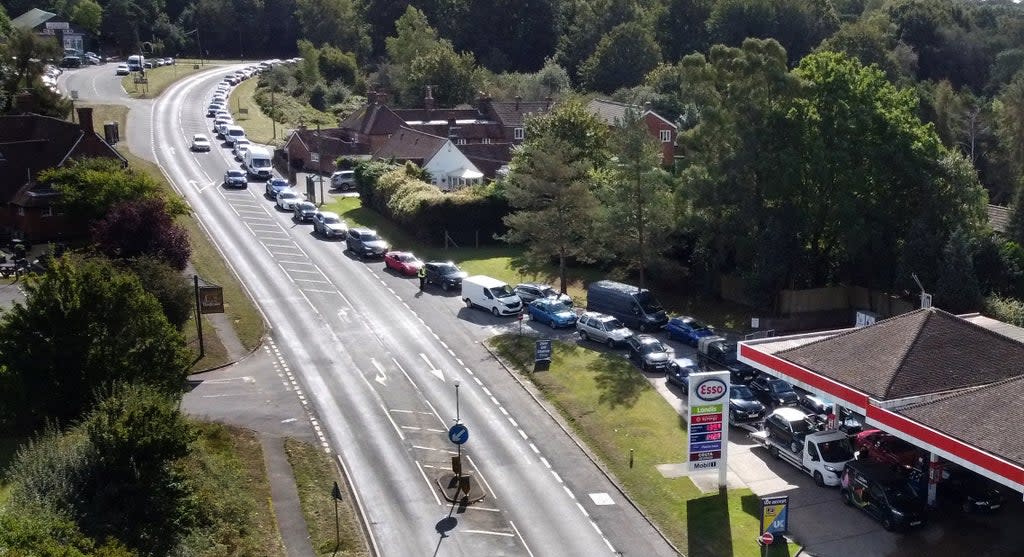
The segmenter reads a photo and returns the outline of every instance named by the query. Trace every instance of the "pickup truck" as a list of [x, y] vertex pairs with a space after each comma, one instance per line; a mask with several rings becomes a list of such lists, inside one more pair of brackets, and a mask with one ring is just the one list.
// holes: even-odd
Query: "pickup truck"
[[787, 462], [813, 477], [816, 484], [820, 486], [838, 486], [845, 464], [855, 458], [848, 436], [840, 431], [826, 431], [811, 433], [804, 437], [802, 446], [797, 452], [793, 452], [789, 443], [781, 443], [765, 431], [750, 433], [750, 438], [767, 449], [775, 457]]
[[730, 341], [720, 336], [706, 336], [698, 339], [697, 348], [699, 362], [703, 368], [726, 369], [730, 371], [732, 384], [745, 384], [752, 380], [758, 373], [756, 369], [737, 360], [737, 345], [735, 341]]

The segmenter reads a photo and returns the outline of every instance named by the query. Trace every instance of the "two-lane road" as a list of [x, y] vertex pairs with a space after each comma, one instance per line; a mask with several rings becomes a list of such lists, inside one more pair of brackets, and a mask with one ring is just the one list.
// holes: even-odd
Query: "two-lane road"
[[[133, 151], [156, 160], [194, 208], [195, 214], [238, 273], [269, 321], [275, 343], [304, 387], [301, 397], [311, 401], [360, 498], [367, 526], [383, 555], [486, 555], [587, 556], [624, 554], [675, 555], [671, 547], [544, 411], [480, 346], [481, 326], [458, 317], [463, 310], [457, 298], [417, 292], [414, 283], [384, 272], [380, 263], [365, 264], [343, 252], [343, 243], [323, 241], [312, 234], [310, 225], [297, 225], [262, 195], [262, 183], [251, 183], [248, 190], [224, 190], [219, 181], [226, 167], [237, 165], [229, 151], [218, 146], [210, 153], [190, 153], [187, 142], [193, 133], [211, 133], [203, 108], [224, 70], [191, 75], [174, 85], [149, 107], [152, 137], [130, 138]], [[448, 469], [454, 448], [444, 433], [455, 421], [457, 384], [461, 419], [471, 430], [464, 463], [488, 497], [478, 504], [455, 509], [441, 498], [435, 479]], [[148, 154], [137, 151], [150, 138]]]

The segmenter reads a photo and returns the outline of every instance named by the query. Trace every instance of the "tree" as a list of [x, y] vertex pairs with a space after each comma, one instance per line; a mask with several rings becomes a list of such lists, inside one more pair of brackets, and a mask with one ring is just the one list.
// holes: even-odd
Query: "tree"
[[567, 0], [564, 10], [565, 31], [559, 39], [556, 58], [561, 65], [566, 68], [572, 77], [578, 78], [580, 67], [594, 52], [601, 39], [617, 25], [623, 22], [638, 21], [640, 17], [640, 4], [629, 0]]
[[410, 4], [401, 16], [394, 22], [395, 36], [388, 36], [385, 40], [387, 55], [392, 63], [399, 66], [406, 67], [418, 56], [435, 48], [439, 42], [437, 32], [430, 24], [423, 12]]
[[[549, 139], [564, 146], [570, 155], [570, 160], [585, 160], [591, 168], [599, 169], [607, 165], [610, 158], [609, 145], [610, 133], [607, 124], [600, 120], [576, 99], [566, 99], [546, 114], [527, 119], [525, 133], [527, 143]], [[523, 153], [521, 157], [529, 157], [531, 153]]]
[[969, 234], [963, 230], [958, 230], [951, 234], [944, 249], [941, 270], [935, 289], [935, 301], [937, 306], [955, 314], [977, 311], [981, 308], [983, 298], [973, 264], [974, 248]]
[[334, 82], [339, 80], [348, 85], [354, 85], [358, 77], [358, 66], [355, 56], [351, 53], [344, 52], [330, 45], [324, 44], [319, 50], [319, 71], [328, 82]]
[[592, 55], [582, 64], [579, 71], [581, 81], [590, 89], [610, 93], [620, 88], [632, 86], [641, 82], [645, 75], [659, 65], [661, 58], [660, 50], [651, 32], [641, 24], [633, 22], [620, 25], [616, 27], [601, 39]]
[[895, 82], [910, 81], [917, 75], [917, 56], [906, 44], [897, 41], [895, 25], [883, 14], [877, 13], [846, 24], [841, 27], [832, 35], [824, 40], [819, 46], [819, 50], [827, 50], [844, 53], [859, 60], [865, 66], [875, 64], [884, 71], [890, 80]]
[[188, 352], [183, 338], [167, 320], [156, 299], [145, 291], [133, 274], [120, 271], [107, 259], [85, 259], [66, 255], [55, 260], [44, 275], [26, 284], [26, 303], [16, 304], [0, 318], [0, 358], [7, 365], [0, 373], [0, 406], [7, 417], [22, 427], [33, 428], [49, 418], [65, 424], [83, 415], [93, 402], [97, 390], [121, 381], [146, 383], [166, 393], [179, 393], [188, 365]]
[[359, 59], [365, 59], [369, 54], [371, 46], [367, 26], [360, 15], [357, 2], [353, 0], [296, 0], [296, 14], [301, 31], [300, 35], [313, 44], [329, 44], [348, 52], [354, 52]]
[[713, 7], [707, 23], [712, 41], [731, 46], [741, 44], [746, 38], [773, 38], [782, 44], [789, 56], [789, 61], [794, 64], [839, 27], [838, 17], [829, 0], [720, 0]]
[[451, 106], [471, 101], [475, 90], [474, 79], [475, 63], [472, 54], [466, 52], [456, 53], [451, 44], [444, 41], [433, 49], [415, 58], [408, 67], [401, 84], [402, 88], [401, 99], [408, 105], [417, 104], [417, 99], [421, 102], [426, 86], [434, 85], [432, 94], [439, 106]]
[[996, 124], [995, 131], [999, 144], [1000, 157], [1004, 160], [1012, 173], [1012, 179], [1018, 184], [1024, 184], [1024, 76], [1020, 76], [1009, 84], [1004, 87], [993, 103]]
[[313, 43], [305, 39], [300, 39], [297, 43], [297, 48], [302, 60], [295, 73], [297, 81], [306, 87], [311, 88], [315, 85], [321, 82], [322, 78], [320, 71], [319, 57], [320, 53]]
[[183, 270], [187, 264], [191, 253], [187, 231], [175, 223], [171, 215], [167, 212], [165, 202], [158, 198], [135, 201], [126, 201], [114, 206], [104, 217], [94, 223], [92, 230], [93, 240], [100, 252], [112, 258], [121, 259], [129, 259], [144, 256], [154, 256], [178, 270]]
[[[162, 196], [162, 189], [158, 183], [148, 175], [131, 168], [125, 168], [121, 160], [106, 158], [88, 158], [71, 162], [63, 167], [45, 170], [40, 175], [40, 181], [51, 183], [55, 190], [61, 193], [59, 204], [62, 211], [83, 222], [90, 222], [103, 218], [114, 206], [124, 202], [156, 198]], [[180, 205], [168, 205], [176, 213], [180, 211]]]
[[503, 219], [509, 230], [503, 237], [506, 242], [526, 244], [525, 259], [536, 268], [543, 268], [553, 259], [558, 260], [561, 293], [567, 290], [567, 263], [571, 257], [586, 261], [591, 257], [587, 246], [599, 206], [590, 188], [590, 166], [586, 161], [576, 158], [574, 149], [553, 137], [546, 137], [531, 142], [514, 155], [505, 192], [509, 205], [515, 210]]
[[668, 240], [674, 218], [672, 194], [669, 184], [670, 177], [660, 166], [661, 159], [658, 144], [649, 136], [646, 124], [638, 112], [629, 109], [613, 138], [613, 151], [617, 153], [617, 164], [613, 167], [611, 180], [598, 195], [605, 209], [603, 219], [607, 247], [627, 269], [638, 273], [640, 288], [645, 287], [645, 274], [650, 261], [661, 256], [668, 247]]
[[99, 32], [102, 20], [103, 10], [101, 6], [94, 0], [79, 0], [72, 8], [70, 18], [71, 22], [82, 27], [90, 32], [95, 34]]
[[[561, 0], [468, 0], [456, 4], [462, 8], [445, 19], [450, 27], [446, 36], [452, 38], [456, 49], [472, 52], [484, 67], [496, 72], [517, 71], [537, 71], [547, 58], [553, 54], [561, 31], [559, 27]], [[479, 32], [484, 28], [488, 32]]]
[[703, 52], [709, 47], [709, 40], [706, 22], [710, 15], [713, 2], [709, 0], [668, 0], [667, 5], [667, 12], [665, 16], [658, 19], [657, 27], [658, 43], [662, 45], [662, 50], [666, 60], [674, 62], [693, 52]]
[[2, 95], [0, 95], [0, 112], [6, 113], [11, 110], [15, 96], [24, 92], [31, 96], [34, 104], [33, 112], [63, 118], [70, 110], [70, 101], [66, 101], [43, 85], [41, 81], [45, 64], [59, 60], [61, 49], [57, 42], [51, 38], [41, 37], [30, 30], [20, 29], [13, 29], [5, 42], [0, 42], [0, 78], [2, 78]]
[[11, 31], [11, 27], [10, 18], [6, 10], [3, 5], [0, 5], [0, 38], [5, 38], [9, 35]]
[[142, 287], [158, 301], [168, 322], [180, 330], [192, 316], [194, 311], [194, 292], [192, 283], [183, 274], [160, 259], [145, 256], [133, 259], [128, 262], [128, 267], [137, 276]]

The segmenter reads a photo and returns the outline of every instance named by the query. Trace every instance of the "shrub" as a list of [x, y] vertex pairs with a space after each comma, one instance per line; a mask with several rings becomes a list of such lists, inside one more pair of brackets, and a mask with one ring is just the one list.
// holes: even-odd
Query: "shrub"
[[1024, 301], [1018, 299], [1000, 296], [994, 294], [987, 297], [984, 301], [982, 313], [998, 320], [1018, 326], [1024, 326]]

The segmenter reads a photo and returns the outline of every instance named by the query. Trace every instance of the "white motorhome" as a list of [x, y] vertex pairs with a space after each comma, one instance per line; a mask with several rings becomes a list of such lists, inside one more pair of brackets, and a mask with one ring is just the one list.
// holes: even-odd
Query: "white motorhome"
[[133, 71], [137, 72], [143, 70], [145, 61], [144, 56], [140, 55], [132, 55], [127, 58], [127, 63], [129, 71]]
[[256, 146], [250, 146], [244, 157], [243, 162], [245, 169], [250, 177], [258, 179], [269, 179], [272, 175], [272, 168], [271, 153], [267, 148]]
[[471, 308], [475, 306], [491, 312], [494, 316], [503, 315], [514, 315], [520, 313], [523, 307], [521, 300], [507, 283], [491, 277], [480, 275], [475, 275], [462, 279], [462, 297], [467, 306]]

